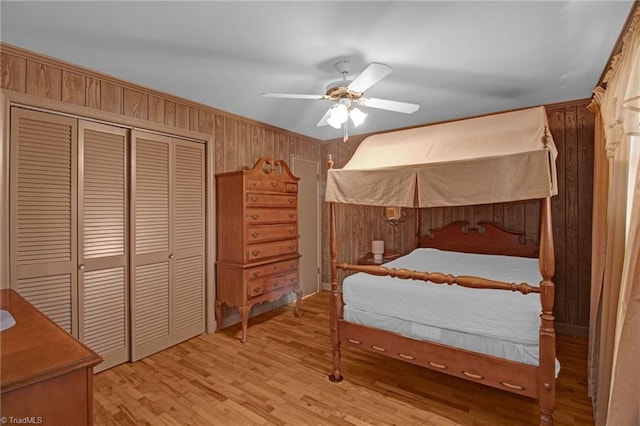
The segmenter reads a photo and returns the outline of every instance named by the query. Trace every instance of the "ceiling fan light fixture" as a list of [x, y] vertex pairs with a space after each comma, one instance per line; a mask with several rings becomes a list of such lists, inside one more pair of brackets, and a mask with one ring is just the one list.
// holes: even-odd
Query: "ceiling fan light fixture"
[[327, 123], [332, 127], [336, 129], [340, 129], [342, 125], [342, 122], [337, 122], [339, 121], [332, 119], [331, 117], [327, 119]]
[[340, 103], [331, 107], [330, 117], [327, 119], [327, 123], [336, 129], [340, 129], [342, 124], [348, 120], [349, 116], [348, 107], [344, 104]]
[[363, 112], [360, 109], [353, 107], [351, 108], [350, 109], [349, 116], [351, 119], [355, 127], [357, 127], [364, 122], [365, 118], [366, 118], [367, 114]]

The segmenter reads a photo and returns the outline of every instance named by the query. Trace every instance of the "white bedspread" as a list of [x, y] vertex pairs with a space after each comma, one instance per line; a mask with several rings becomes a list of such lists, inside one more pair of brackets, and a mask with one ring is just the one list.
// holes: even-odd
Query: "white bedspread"
[[[525, 294], [502, 290], [468, 289], [459, 286], [376, 276], [363, 273], [357, 273], [345, 278], [343, 285], [343, 295], [345, 306], [345, 320], [349, 310], [358, 310], [413, 323], [412, 330], [419, 336], [421, 326], [425, 326], [526, 345], [537, 345], [541, 310], [539, 294]], [[383, 266], [390, 268], [405, 268], [421, 271], [449, 273], [456, 276], [467, 275], [515, 283], [525, 282], [533, 286], [538, 286], [541, 280], [537, 259], [490, 255], [481, 255], [442, 251], [434, 249], [418, 249]], [[438, 341], [438, 331], [429, 331], [425, 337]]]

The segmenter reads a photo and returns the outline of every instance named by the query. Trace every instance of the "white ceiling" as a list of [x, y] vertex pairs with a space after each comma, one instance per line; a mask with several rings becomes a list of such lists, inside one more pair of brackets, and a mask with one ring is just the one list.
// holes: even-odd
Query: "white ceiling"
[[367, 121], [349, 134], [374, 132], [529, 106], [587, 98], [600, 77], [632, 6], [633, 1], [408, 1], [299, 1], [99, 2], [95, 1], [43, 2], [1, 0], [0, 7], [2, 41], [112, 75], [119, 78], [318, 139], [341, 138], [341, 130], [315, 126], [330, 105], [330, 101], [262, 98], [262, 92], [324, 94], [326, 85], [342, 77], [333, 65], [342, 59], [351, 61], [351, 79], [373, 61], [388, 64], [395, 71], [365, 92], [367, 96], [420, 104], [419, 111], [410, 115], [367, 108]]

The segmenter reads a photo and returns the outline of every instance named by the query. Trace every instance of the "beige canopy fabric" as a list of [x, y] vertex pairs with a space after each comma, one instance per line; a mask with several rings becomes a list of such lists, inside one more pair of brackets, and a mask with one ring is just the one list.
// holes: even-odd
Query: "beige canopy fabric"
[[350, 160], [342, 169], [329, 169], [327, 181], [326, 201], [351, 204], [411, 207], [425, 207], [469, 205], [543, 198], [557, 194], [555, 162], [557, 151], [550, 133], [545, 109], [541, 106], [527, 109], [370, 136], [363, 140]]

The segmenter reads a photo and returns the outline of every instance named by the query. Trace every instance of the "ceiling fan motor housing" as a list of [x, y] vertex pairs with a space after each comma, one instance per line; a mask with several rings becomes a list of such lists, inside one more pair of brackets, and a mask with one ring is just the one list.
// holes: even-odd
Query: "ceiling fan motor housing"
[[356, 100], [363, 96], [363, 92], [356, 92], [348, 90], [348, 86], [351, 82], [351, 80], [341, 80], [330, 83], [326, 88], [326, 95], [332, 99], [332, 100], [336, 101], [342, 98], [346, 98]]

